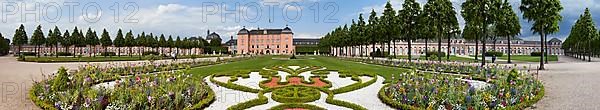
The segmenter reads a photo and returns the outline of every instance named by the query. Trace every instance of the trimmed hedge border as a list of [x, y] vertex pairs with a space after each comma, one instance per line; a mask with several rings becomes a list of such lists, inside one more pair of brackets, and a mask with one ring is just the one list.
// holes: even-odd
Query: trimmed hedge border
[[[276, 101], [282, 103], [303, 103], [312, 102], [321, 98], [320, 90], [309, 87], [303, 86], [287, 86], [276, 89], [274, 89], [271, 93], [271, 98]], [[282, 90], [286, 88], [307, 88], [312, 90], [309, 92], [313, 92], [315, 91], [318, 93], [314, 94], [309, 94], [309, 96], [299, 97], [294, 97], [282, 96], [282, 94], [278, 94], [274, 92], [282, 91], [280, 92], [286, 92], [283, 94], [287, 93], [292, 92], [294, 91], [288, 91]]]
[[421, 110], [421, 108], [417, 108], [409, 105], [403, 104], [392, 99], [386, 96], [384, 90], [387, 87], [391, 85], [389, 84], [387, 84], [380, 89], [378, 93], [378, 96], [380, 100], [381, 101], [387, 105], [393, 108], [403, 109], [408, 110]]
[[185, 110], [189, 110], [204, 109], [206, 107], [207, 107], [215, 101], [215, 92], [211, 89], [209, 88], [211, 87], [207, 87], [209, 92], [208, 91], [208, 95], [206, 99], [202, 99], [201, 101], [190, 108], [186, 108]]
[[357, 104], [341, 100], [338, 100], [334, 99], [334, 94], [331, 90], [330, 92], [326, 92], [328, 93], [328, 97], [326, 99], [326, 103], [330, 104], [344, 107], [353, 109], [354, 110], [368, 110], [368, 109], [361, 106]]
[[266, 104], [268, 103], [268, 98], [264, 96], [264, 92], [266, 91], [261, 91], [259, 92], [258, 93], [258, 98], [254, 99], [241, 103], [239, 103], [235, 105], [233, 105], [227, 108], [227, 110], [241, 110], [250, 108], [256, 106]]
[[286, 103], [282, 104], [272, 107], [269, 109], [267, 110], [284, 110], [292, 108], [301, 108], [311, 110], [327, 110], [327, 109], [314, 105], [309, 104], [295, 103]]
[[232, 82], [228, 82], [226, 83], [218, 81], [214, 79], [214, 75], [212, 75], [210, 79], [210, 81], [220, 86], [222, 86], [229, 89], [237, 90], [247, 92], [255, 93], [259, 93], [260, 90], [258, 89], [251, 88], [244, 86], [236, 84]]

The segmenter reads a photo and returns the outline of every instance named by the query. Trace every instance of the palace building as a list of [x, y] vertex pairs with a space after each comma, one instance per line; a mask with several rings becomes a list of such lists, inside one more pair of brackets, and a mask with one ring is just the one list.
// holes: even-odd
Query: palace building
[[237, 54], [273, 54], [290, 55], [295, 52], [295, 48], [293, 44], [293, 33], [291, 29], [287, 26], [282, 29], [259, 29], [261, 28], [250, 30], [246, 29], [245, 27], [237, 33], [237, 41], [235, 50], [230, 50]]
[[[504, 39], [498, 39], [494, 47], [493, 40], [486, 41], [486, 51], [493, 51], [495, 47], [495, 50], [499, 52], [503, 52], [505, 55], [509, 53], [513, 55], [529, 55], [533, 52], [541, 52], [541, 46], [540, 48], [541, 41], [529, 41], [518, 38], [515, 38], [510, 41], [511, 42], [510, 51], [508, 45], [508, 40]], [[475, 55], [475, 53], [481, 54], [483, 45], [481, 42], [475, 43], [474, 41], [462, 39], [450, 39], [450, 50], [449, 55], [459, 55], [464, 56]], [[372, 45], [364, 45], [361, 50], [358, 46], [343, 48], [331, 48], [331, 54], [336, 55], [354, 55], [356, 56], [362, 54], [367, 55], [372, 52]], [[427, 51], [437, 51], [438, 45], [437, 40], [432, 40], [425, 44], [425, 40], [418, 40], [413, 42], [412, 43], [412, 55], [425, 55], [427, 47]], [[374, 46], [376, 50], [386, 51], [387, 53], [389, 47], [390, 49], [389, 55], [407, 55], [409, 50], [407, 42], [397, 41], [390, 47], [386, 44], [383, 45], [383, 48], [379, 43]], [[556, 38], [552, 38], [552, 39], [546, 42], [548, 49], [547, 51], [548, 55], [563, 55], [564, 51], [561, 46], [562, 45], [562, 41]], [[448, 40], [443, 38], [441, 45], [442, 52], [447, 52], [448, 46]]]

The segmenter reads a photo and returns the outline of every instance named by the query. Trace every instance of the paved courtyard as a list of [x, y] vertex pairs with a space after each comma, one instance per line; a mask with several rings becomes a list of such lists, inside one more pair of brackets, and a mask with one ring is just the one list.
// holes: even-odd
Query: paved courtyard
[[[597, 94], [597, 90], [600, 90], [600, 59], [593, 59], [597, 62], [586, 62], [568, 57], [563, 56], [559, 56], [559, 61], [547, 65], [548, 70], [540, 71], [540, 77], [544, 84], [546, 89], [546, 96], [531, 109], [553, 110], [576, 109], [595, 109], [600, 108], [600, 95]], [[42, 79], [43, 75], [53, 73], [58, 67], [63, 66], [71, 69], [75, 69], [80, 65], [88, 63], [38, 63], [20, 62], [16, 61], [14, 57], [0, 57], [0, 110], [23, 110], [38, 109], [28, 98], [27, 94], [33, 80], [38, 80]], [[518, 64], [521, 66], [526, 66], [530, 65], [534, 67], [537, 66], [535, 62], [528, 64]], [[107, 64], [99, 62], [93, 64]], [[138, 61], [129, 61], [132, 62], [140, 62]]]

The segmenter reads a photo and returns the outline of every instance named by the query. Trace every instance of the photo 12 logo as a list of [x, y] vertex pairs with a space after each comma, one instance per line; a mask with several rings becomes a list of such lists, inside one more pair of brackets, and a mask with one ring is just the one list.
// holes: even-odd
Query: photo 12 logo
[[[338, 4], [334, 2], [323, 2], [325, 3], [304, 1], [300, 2], [283, 2], [275, 1], [247, 2], [239, 1], [231, 2], [227, 1], [221, 2], [212, 2], [208, 1], [188, 5], [195, 9], [182, 13], [185, 17], [193, 17], [199, 19], [204, 23], [218, 21], [223, 23], [230, 22], [239, 23], [243, 21], [248, 23], [265, 22], [273, 23], [282, 20], [287, 23], [295, 23], [300, 21], [305, 22], [303, 21], [318, 23], [338, 23], [337, 13], [339, 12], [340, 8]], [[20, 22], [42, 22], [55, 23], [68, 21], [68, 23], [84, 22], [91, 23], [96, 23], [100, 21], [109, 20], [115, 23], [138, 23], [143, 16], [138, 13], [142, 9], [155, 9], [154, 5], [141, 6], [136, 2], [67, 2], [38, 2], [16, 1], [2, 1], [0, 8], [1, 19], [3, 23]], [[303, 18], [310, 19], [312, 16], [312, 20], [302, 20]], [[143, 18], [147, 20], [152, 18]], [[159, 9], [162, 4], [159, 4]]]
[[16, 19], [15, 22], [25, 22], [33, 20], [34, 22], [38, 22], [43, 21], [51, 23], [55, 23], [68, 19], [68, 23], [74, 23], [76, 18], [78, 18], [90, 23], [95, 23], [101, 20], [105, 10], [112, 12], [113, 18], [115, 23], [136, 23], [139, 21], [136, 16], [140, 8], [136, 2], [132, 2], [120, 3], [121, 2], [107, 3], [110, 5], [103, 6], [98, 2], [36, 2], [14, 1], [5, 1], [1, 3], [1, 7], [2, 23], [8, 23], [12, 19]]

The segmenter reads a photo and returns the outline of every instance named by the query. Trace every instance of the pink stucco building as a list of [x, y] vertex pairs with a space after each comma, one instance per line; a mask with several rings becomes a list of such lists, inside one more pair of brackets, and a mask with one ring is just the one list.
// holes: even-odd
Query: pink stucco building
[[263, 54], [286, 55], [290, 55], [295, 52], [295, 48], [293, 44], [293, 33], [290, 28], [286, 26], [285, 28], [281, 29], [259, 29], [249, 30], [245, 28], [241, 29], [237, 34], [237, 46], [236, 50], [237, 50], [236, 54]]

